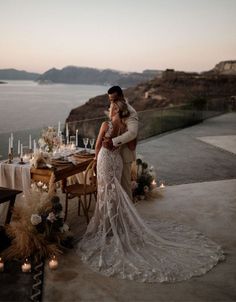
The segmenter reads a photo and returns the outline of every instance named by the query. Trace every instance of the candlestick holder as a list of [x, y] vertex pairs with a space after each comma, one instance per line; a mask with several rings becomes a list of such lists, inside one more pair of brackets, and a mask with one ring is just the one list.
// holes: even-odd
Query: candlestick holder
[[24, 160], [23, 162], [23, 157], [20, 157], [20, 161], [17, 163], [21, 165], [25, 164]]
[[8, 164], [11, 164], [13, 160], [13, 148], [11, 148], [11, 151], [8, 155]]

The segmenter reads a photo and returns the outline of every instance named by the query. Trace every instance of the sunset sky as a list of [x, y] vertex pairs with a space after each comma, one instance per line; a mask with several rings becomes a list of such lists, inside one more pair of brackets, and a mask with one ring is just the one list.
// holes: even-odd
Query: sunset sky
[[41, 73], [53, 67], [62, 68], [69, 65], [94, 67], [103, 69], [108, 68], [126, 71], [141, 71], [145, 69], [160, 69], [173, 68], [177, 70], [194, 71], [204, 71], [213, 68], [216, 63], [223, 60], [236, 59], [236, 0], [118, 0], [0, 0], [0, 69], [7, 68], [13, 68]]

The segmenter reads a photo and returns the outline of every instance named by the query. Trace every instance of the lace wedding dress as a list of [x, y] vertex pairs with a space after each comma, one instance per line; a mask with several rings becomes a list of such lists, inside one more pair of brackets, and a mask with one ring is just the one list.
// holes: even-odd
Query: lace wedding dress
[[[223, 260], [224, 256], [220, 247], [200, 233], [190, 229], [188, 227], [168, 222], [162, 222], [157, 220], [146, 222], [141, 218], [132, 202], [120, 184], [122, 172], [122, 159], [118, 150], [113, 152], [102, 147], [98, 156], [97, 166], [98, 188], [97, 202], [95, 212], [87, 228], [86, 232], [78, 246], [78, 250], [83, 262], [87, 263], [93, 270], [107, 276], [111, 276], [143, 282], [162, 282], [166, 281], [171, 282], [189, 279], [193, 276], [198, 276], [204, 274], [212, 268], [219, 260]], [[110, 136], [112, 129], [111, 122], [106, 136]]]

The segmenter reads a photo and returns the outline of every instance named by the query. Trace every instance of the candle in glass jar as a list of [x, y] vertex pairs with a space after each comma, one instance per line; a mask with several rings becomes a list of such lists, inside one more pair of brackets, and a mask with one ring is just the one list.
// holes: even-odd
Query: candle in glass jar
[[55, 256], [54, 254], [53, 258], [49, 261], [49, 268], [52, 270], [56, 270], [58, 267], [58, 261]]
[[152, 185], [155, 186], [156, 186], [157, 182], [156, 184], [155, 178], [152, 182]]
[[3, 272], [4, 270], [4, 263], [1, 257], [0, 258], [0, 272]]
[[164, 183], [161, 183], [160, 186], [160, 188], [165, 188], [165, 187]]
[[29, 259], [26, 259], [21, 268], [22, 268], [22, 272], [27, 273], [27, 272], [31, 272], [31, 265], [29, 261], [27, 260]]

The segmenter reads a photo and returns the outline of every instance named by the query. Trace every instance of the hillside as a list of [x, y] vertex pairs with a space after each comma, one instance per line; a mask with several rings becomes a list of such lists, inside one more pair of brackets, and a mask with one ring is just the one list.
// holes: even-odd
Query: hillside
[[101, 70], [93, 68], [81, 67], [69, 66], [60, 70], [55, 68], [50, 69], [41, 75], [37, 80], [41, 83], [47, 82], [56, 83], [78, 84], [105, 85], [111, 85], [115, 84], [119, 85], [123, 87], [127, 87], [134, 86], [142, 82], [147, 81], [160, 74], [161, 74], [161, 71], [155, 70], [146, 70], [142, 73], [132, 72], [126, 73], [114, 70], [108, 69]]
[[38, 78], [40, 74], [36, 73], [32, 73], [30, 72], [13, 69], [0, 69], [0, 80], [35, 80]]
[[[222, 74], [214, 69], [204, 73], [189, 73], [171, 70], [167, 70], [163, 73], [161, 78], [157, 77], [151, 80], [133, 87], [124, 90], [125, 96], [133, 107], [138, 111], [157, 108], [161, 108], [176, 105], [193, 102], [195, 103], [199, 100], [208, 100], [214, 102], [220, 102], [223, 100], [229, 100], [231, 96], [236, 96], [236, 75], [232, 74]], [[83, 105], [72, 110], [67, 119], [69, 122], [104, 116], [104, 112], [109, 104], [108, 99], [106, 94], [92, 98]]]

